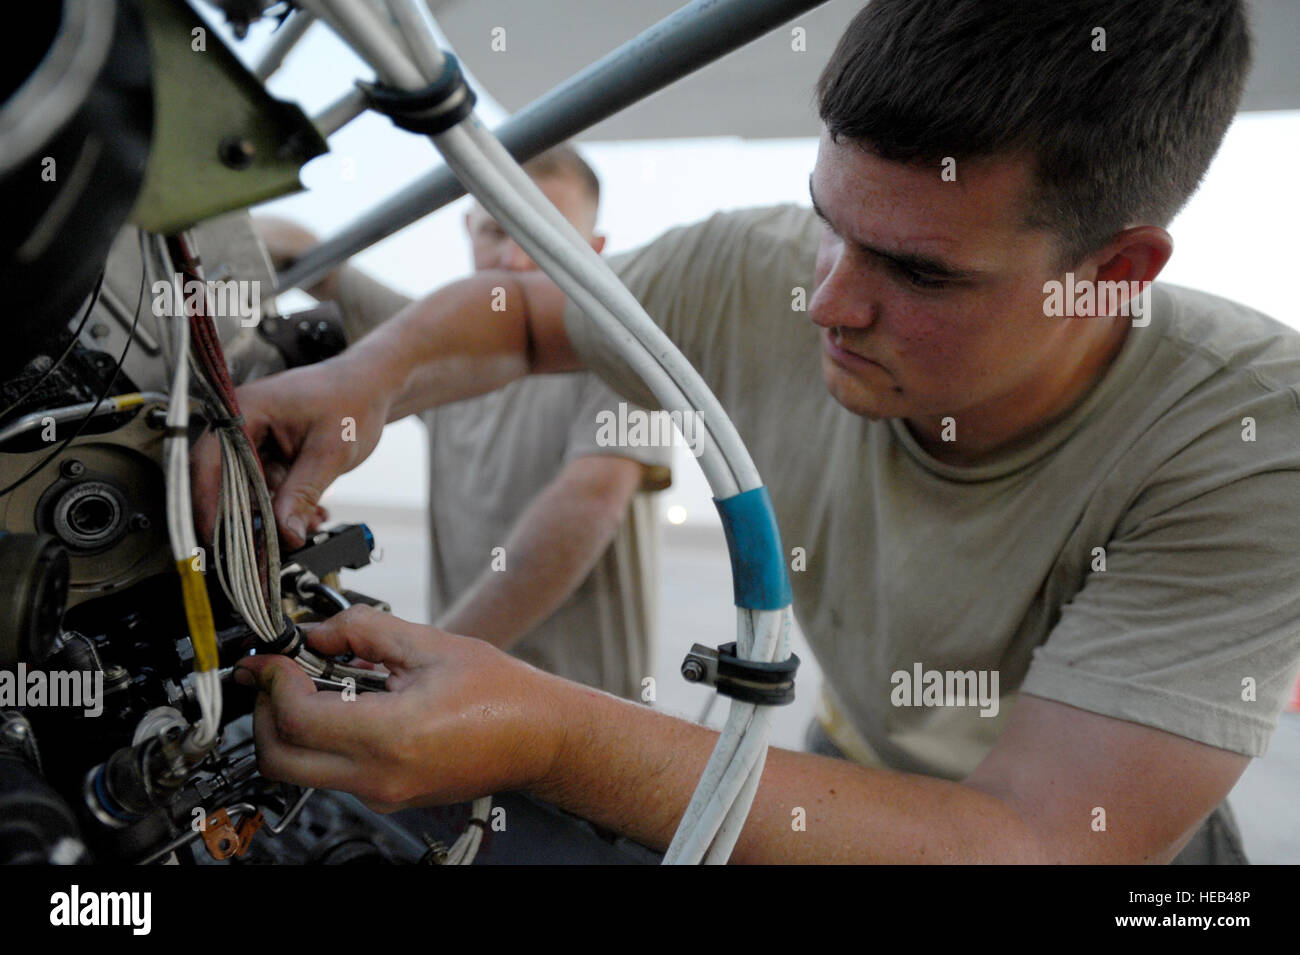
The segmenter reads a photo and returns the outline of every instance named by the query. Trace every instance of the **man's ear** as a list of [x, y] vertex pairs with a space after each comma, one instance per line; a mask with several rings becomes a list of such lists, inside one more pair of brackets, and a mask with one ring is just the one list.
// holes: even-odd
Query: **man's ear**
[[608, 238], [603, 235], [594, 235], [590, 240], [590, 244], [592, 248], [597, 254], [601, 254]]
[[1096, 281], [1131, 282], [1152, 282], [1163, 269], [1172, 254], [1173, 240], [1169, 233], [1159, 226], [1144, 225], [1124, 230], [1115, 236], [1093, 259], [1097, 264]]

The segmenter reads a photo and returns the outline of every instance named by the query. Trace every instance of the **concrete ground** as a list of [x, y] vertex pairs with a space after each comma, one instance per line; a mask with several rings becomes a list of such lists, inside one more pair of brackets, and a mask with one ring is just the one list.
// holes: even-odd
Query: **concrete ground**
[[[734, 639], [734, 609], [730, 602], [730, 573], [721, 535], [705, 530], [665, 526], [661, 558], [660, 640], [655, 659], [656, 708], [686, 718], [698, 719], [710, 696], [704, 689], [684, 683], [677, 671], [682, 658], [694, 642], [715, 645]], [[1250, 860], [1258, 864], [1300, 864], [1300, 714], [1284, 714], [1267, 753], [1252, 762], [1230, 796]], [[382, 559], [369, 568], [346, 575], [347, 587], [387, 600], [400, 617], [427, 623], [424, 568], [428, 553], [422, 513], [331, 504], [332, 521], [365, 521], [373, 530]], [[789, 748], [802, 748], [803, 731], [812, 715], [812, 702], [822, 674], [801, 639], [794, 648], [804, 662], [799, 671], [800, 698], [780, 712], [774, 725], [773, 744]], [[719, 703], [705, 722], [720, 727], [726, 711]]]

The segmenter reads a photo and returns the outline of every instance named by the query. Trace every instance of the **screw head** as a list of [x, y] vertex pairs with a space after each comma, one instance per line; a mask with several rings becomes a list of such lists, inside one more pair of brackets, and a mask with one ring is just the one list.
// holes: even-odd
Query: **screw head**
[[72, 478], [78, 477], [84, 474], [86, 469], [84, 464], [78, 460], [74, 459], [70, 459], [62, 463], [60, 470], [65, 477]]
[[230, 136], [222, 139], [218, 147], [218, 154], [223, 164], [232, 169], [240, 170], [248, 168], [254, 161], [255, 151], [253, 144], [246, 139], [235, 136]]
[[705, 669], [697, 660], [689, 659], [683, 662], [681, 669], [682, 676], [689, 682], [699, 682], [705, 677]]

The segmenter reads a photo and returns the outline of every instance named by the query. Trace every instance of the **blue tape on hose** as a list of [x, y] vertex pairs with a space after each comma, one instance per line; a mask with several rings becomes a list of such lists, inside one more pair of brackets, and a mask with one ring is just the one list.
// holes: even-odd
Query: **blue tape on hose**
[[715, 500], [726, 536], [732, 567], [735, 605], [746, 609], [767, 610], [780, 609], [792, 603], [791, 589], [773, 506], [767, 488], [762, 486], [722, 500]]

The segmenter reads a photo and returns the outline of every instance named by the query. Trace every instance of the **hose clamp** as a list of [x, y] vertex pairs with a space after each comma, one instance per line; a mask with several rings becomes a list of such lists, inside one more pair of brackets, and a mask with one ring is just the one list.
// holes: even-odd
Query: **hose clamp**
[[762, 662], [738, 658], [736, 651], [737, 643], [731, 642], [713, 649], [701, 644], [694, 644], [682, 663], [681, 672], [686, 681], [713, 686], [718, 693], [745, 702], [762, 705], [783, 705], [793, 702], [795, 695], [794, 679], [800, 660], [793, 652], [786, 660], [775, 662]]

